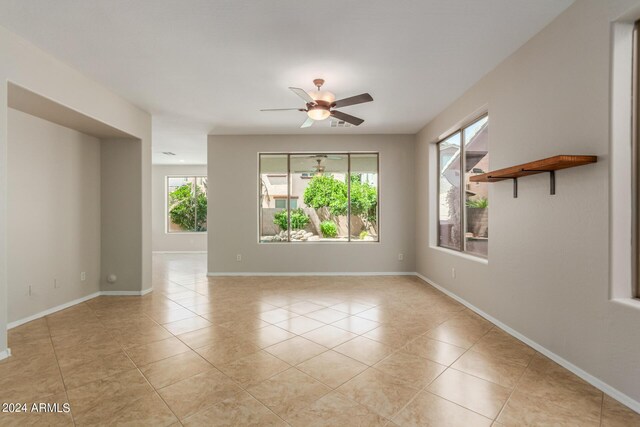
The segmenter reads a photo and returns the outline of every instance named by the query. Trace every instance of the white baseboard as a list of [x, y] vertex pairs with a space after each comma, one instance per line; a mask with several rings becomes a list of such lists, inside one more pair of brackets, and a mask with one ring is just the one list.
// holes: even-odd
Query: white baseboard
[[226, 276], [412, 276], [417, 274], [414, 272], [208, 272], [207, 276], [215, 277]]
[[101, 292], [96, 292], [80, 298], [67, 302], [32, 315], [25, 318], [8, 323], [7, 329], [11, 329], [34, 320], [65, 309], [93, 298], [100, 296]]
[[7, 358], [11, 356], [11, 349], [9, 348], [5, 349], [7, 350], [0, 351], [0, 360], [2, 360]]
[[[8, 323], [7, 328], [8, 330], [29, 322], [68, 308], [77, 304], [81, 303], [99, 296], [142, 296], [147, 294], [153, 290], [151, 288], [139, 291], [100, 291], [88, 295], [62, 304], [45, 310], [24, 318]], [[0, 360], [2, 359], [2, 355], [0, 353]]]
[[147, 294], [152, 291], [152, 287], [147, 289], [139, 291], [117, 291], [119, 290], [111, 291], [103, 291], [99, 292], [100, 295], [105, 296], [142, 296]]
[[637, 412], [640, 413], [640, 402], [637, 401], [580, 368], [558, 355], [513, 329], [507, 325], [473, 305], [467, 301], [419, 273], [415, 273], [415, 275], [430, 285], [434, 287], [465, 306], [519, 340], [523, 342], [573, 373], [595, 387]]
[[206, 251], [152, 251], [153, 254], [204, 254], [209, 253]]

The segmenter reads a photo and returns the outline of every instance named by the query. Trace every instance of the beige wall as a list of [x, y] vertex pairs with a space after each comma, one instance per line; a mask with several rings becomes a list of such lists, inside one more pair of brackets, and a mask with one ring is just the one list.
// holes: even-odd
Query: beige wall
[[[8, 231], [8, 239], [11, 244], [8, 256], [8, 278], [9, 322], [20, 320], [45, 310], [99, 291], [100, 268], [100, 143], [98, 139], [9, 108], [9, 167], [8, 220], [11, 225]], [[86, 281], [80, 281], [80, 272], [86, 272]], [[29, 296], [29, 284], [33, 290]]]
[[[207, 165], [153, 165], [152, 188], [152, 243], [153, 251], [162, 252], [185, 252], [194, 251], [201, 252], [207, 250], [207, 233], [166, 233], [166, 177], [171, 175], [184, 176], [207, 176]], [[211, 200], [212, 205], [215, 201]]]
[[[440, 114], [419, 133], [415, 158], [416, 180], [416, 213], [417, 271], [525, 336], [635, 400], [640, 402], [640, 302], [628, 300], [629, 305], [609, 300], [609, 151], [610, 15], [613, 6], [619, 7], [621, 2], [587, 0], [576, 2], [558, 18]], [[448, 251], [435, 248], [436, 163], [434, 141], [464, 119], [488, 108], [490, 120], [490, 167], [495, 169], [559, 154], [592, 154], [600, 156], [597, 164], [557, 172], [557, 195], [549, 196], [549, 177], [543, 174], [520, 179], [518, 199], [512, 198], [512, 182], [490, 183], [489, 264], [467, 259]], [[456, 277], [452, 279], [451, 268], [456, 268]]]
[[7, 238], [8, 220], [7, 216], [8, 160], [7, 156], [8, 138], [7, 130], [8, 120], [7, 93], [7, 81], [12, 82], [136, 137], [141, 139], [140, 152], [140, 164], [141, 174], [140, 181], [131, 185], [139, 186], [141, 197], [135, 202], [140, 205], [141, 216], [135, 219], [140, 222], [141, 276], [137, 283], [138, 290], [149, 288], [151, 284], [151, 157], [151, 119], [149, 114], [141, 110], [80, 73], [71, 68], [0, 26], [0, 99], [0, 353], [0, 359], [6, 349], [7, 299], [7, 250], [11, 249], [12, 244]]
[[[101, 226], [102, 237], [101, 244], [101, 291], [139, 291], [147, 288], [141, 286], [143, 262], [142, 242], [139, 218], [143, 216], [140, 201], [142, 197], [141, 188], [138, 184], [141, 180], [141, 142], [129, 139], [106, 138], [101, 141], [101, 209], [102, 213]], [[111, 274], [116, 274], [117, 280], [113, 283], [108, 283], [107, 276]]]
[[[310, 272], [330, 273], [335, 272], [414, 272], [414, 135], [375, 135], [329, 136], [276, 135], [270, 136], [209, 136], [208, 148], [209, 192], [211, 200], [225, 200], [225, 209], [209, 209], [208, 260], [209, 271], [215, 273]], [[258, 244], [258, 152], [317, 152], [366, 151], [380, 152], [380, 243], [302, 243]], [[404, 261], [398, 261], [398, 253], [404, 253]], [[236, 254], [242, 254], [242, 262], [236, 262]]]

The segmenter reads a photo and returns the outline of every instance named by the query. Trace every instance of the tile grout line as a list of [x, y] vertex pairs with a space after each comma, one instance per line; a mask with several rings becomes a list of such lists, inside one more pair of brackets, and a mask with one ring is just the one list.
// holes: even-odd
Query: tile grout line
[[[142, 372], [138, 366], [131, 358], [128, 353], [126, 348], [116, 339], [116, 341], [125, 355], [133, 365], [134, 367], [151, 388], [155, 394], [159, 397], [171, 412], [181, 425], [182, 425], [180, 420], [163, 398], [159, 394], [153, 385], [149, 381], [146, 377]], [[113, 335], [110, 329], [104, 325], [104, 323], [96, 314], [96, 317], [103, 326], [108, 334]], [[151, 320], [156, 322], [148, 316], [143, 311], [142, 314]], [[133, 403], [137, 402], [142, 399], [142, 397], [134, 400]], [[110, 378], [118, 374], [117, 372], [116, 374], [105, 377], [106, 378]], [[92, 307], [88, 307], [93, 311], [95, 316], [95, 311]]]
[[[427, 384], [420, 389], [418, 391], [407, 403], [403, 406], [392, 416], [390, 420], [392, 423], [394, 418], [407, 408], [422, 392], [426, 392], [431, 393], [425, 389], [430, 385], [446, 372], [449, 369], [450, 365], [447, 365], [445, 369]], [[430, 360], [425, 358], [424, 358], [426, 360]], [[417, 356], [420, 357], [422, 356]], [[438, 362], [433, 362], [436, 363]], [[451, 402], [454, 403], [456, 402]]]
[[[168, 405], [164, 398], [160, 395], [157, 389], [152, 385], [148, 379], [140, 369], [140, 368], [131, 358], [128, 353], [126, 348], [119, 341], [118, 343], [126, 356], [131, 362], [134, 366], [137, 371], [151, 388], [157, 397], [158, 396], [180, 424], [182, 425], [180, 418], [176, 415], [172, 408]], [[151, 318], [144, 312], [141, 313], [148, 318], [157, 325], [162, 327], [162, 325], [158, 324], [155, 320]], [[103, 326], [110, 335], [111, 333], [101, 320], [96, 316], [98, 320]], [[162, 340], [154, 341], [147, 344], [141, 344], [146, 345], [157, 342]], [[170, 331], [166, 331], [169, 333], [174, 337], [176, 337]], [[91, 307], [89, 307], [94, 313], [95, 315], [95, 310]], [[141, 400], [142, 398], [137, 399], [133, 401], [135, 402]], [[161, 360], [168, 359], [166, 358]], [[110, 376], [105, 378], [112, 377]]]
[[[448, 365], [442, 365], [447, 367], [432, 380], [427, 384], [420, 389], [405, 405], [394, 414], [394, 417], [400, 414], [404, 410], [423, 392], [428, 393], [454, 404], [464, 409], [475, 413], [485, 418], [490, 419], [490, 418], [473, 410], [448, 399], [438, 395], [426, 389], [447, 371], [447, 370], [452, 369], [461, 372], [456, 369], [452, 367], [453, 364], [471, 350], [472, 347], [489, 333], [493, 328], [493, 327], [476, 341], [472, 346], [467, 349], [450, 364]], [[430, 331], [425, 332], [425, 333], [414, 339], [415, 340], [423, 336]], [[439, 341], [441, 342], [452, 345], [443, 341]], [[431, 359], [423, 358], [429, 360]], [[439, 362], [431, 361], [437, 363]], [[481, 380], [488, 381], [483, 379]], [[476, 377], [480, 379], [482, 378]]]
[[[290, 424], [276, 413], [273, 410], [258, 399], [243, 385], [227, 374], [214, 364], [210, 362], [212, 366], [226, 377], [237, 386], [240, 390], [245, 392], [262, 405], [266, 408], [277, 417], [282, 420], [285, 424], [290, 425]], [[289, 366], [286, 370], [280, 371], [258, 383], [258, 385], [288, 370], [293, 367], [286, 362], [278, 358], [278, 359]], [[208, 406], [207, 409], [218, 403], [217, 401], [216, 403]], [[258, 352], [256, 352], [244, 357], [246, 357], [254, 354]], [[196, 413], [202, 412], [206, 409], [201, 410]], [[238, 359], [235, 360], [242, 359], [242, 357]], [[230, 363], [229, 361], [225, 363]], [[259, 351], [263, 351], [262, 349]], [[272, 355], [273, 357], [277, 357]], [[196, 414], [192, 414], [192, 416]]]
[[513, 395], [516, 391], [522, 379], [525, 375], [529, 369], [535, 357], [536, 352], [534, 352], [530, 359], [525, 368], [519, 377], [509, 395], [502, 406], [500, 410], [494, 419], [494, 422], [497, 422], [498, 418], [501, 416], [508, 404]]
[[63, 386], [66, 398], [70, 406], [70, 412], [72, 422], [74, 426], [76, 425], [75, 418], [73, 415], [73, 410], [71, 407], [71, 402], [68, 393], [67, 388], [59, 361], [55, 347], [53, 341], [51, 334], [51, 330], [48, 319], [48, 316], [45, 316], [45, 322], [47, 326], [47, 329], [49, 333], [49, 340], [51, 344], [58, 369]]
[[[151, 388], [155, 394], [157, 396], [158, 396], [180, 424], [182, 425], [182, 421], [177, 415], [171, 407], [160, 394], [156, 388], [150, 382], [138, 367], [136, 365], [136, 368], [141, 376], [144, 378], [147, 383]], [[136, 402], [140, 400], [139, 398]]]
[[603, 391], [602, 394], [601, 406], [600, 415], [600, 424], [599, 422], [600, 427], [602, 427], [604, 420], [604, 406], [605, 394]]

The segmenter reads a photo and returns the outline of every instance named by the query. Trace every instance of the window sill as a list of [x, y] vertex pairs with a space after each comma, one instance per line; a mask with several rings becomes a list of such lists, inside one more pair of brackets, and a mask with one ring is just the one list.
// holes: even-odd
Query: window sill
[[206, 231], [200, 232], [188, 232], [184, 231], [186, 232], [165, 232], [166, 235], [186, 235], [184, 234], [193, 235], [198, 235], [203, 234], [201, 235], [206, 235], [207, 233]]
[[436, 250], [440, 252], [459, 257], [468, 260], [476, 262], [481, 264], [488, 265], [488, 259], [466, 253], [444, 248], [438, 246], [434, 246], [430, 245], [430, 249]]
[[258, 244], [263, 245], [276, 245], [289, 244], [293, 244], [316, 245], [314, 244], [327, 245], [335, 244], [342, 245], [346, 244], [353, 245], [360, 245], [379, 244], [381, 241], [362, 241], [362, 242], [354, 240], [350, 242], [346, 241], [288, 241], [270, 242], [266, 242], [258, 241]]
[[631, 309], [640, 310], [640, 299], [631, 297], [627, 298], [614, 298], [610, 300], [611, 302], [631, 308]]

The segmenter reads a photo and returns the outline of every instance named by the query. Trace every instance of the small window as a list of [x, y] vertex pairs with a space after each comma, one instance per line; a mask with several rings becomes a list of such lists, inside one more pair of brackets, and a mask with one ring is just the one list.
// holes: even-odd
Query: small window
[[488, 257], [488, 204], [488, 183], [470, 182], [471, 177], [488, 171], [489, 154], [488, 145], [488, 116], [485, 115], [466, 126], [456, 131], [437, 143], [438, 165], [438, 246], [483, 257]]
[[167, 180], [167, 233], [202, 232], [207, 232], [207, 177], [199, 176], [169, 176]]
[[[275, 208], [280, 209], [285, 209], [287, 208], [286, 203], [286, 198], [279, 198], [275, 199]], [[297, 207], [297, 198], [291, 198], [290, 201], [291, 205], [291, 209], [296, 209]]]

